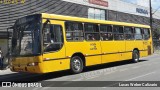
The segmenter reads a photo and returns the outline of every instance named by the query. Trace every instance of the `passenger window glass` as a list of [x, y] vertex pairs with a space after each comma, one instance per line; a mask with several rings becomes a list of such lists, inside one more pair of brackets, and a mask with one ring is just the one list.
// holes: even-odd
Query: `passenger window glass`
[[113, 35], [112, 32], [113, 34], [112, 30], [112, 26], [110, 25], [100, 25], [100, 28], [101, 40], [105, 41], [112, 40], [113, 40]]
[[142, 34], [141, 28], [135, 28], [135, 39], [138, 40], [142, 40], [143, 39]]
[[132, 27], [124, 27], [125, 39], [128, 40], [134, 40], [134, 36], [133, 29]]
[[52, 26], [48, 27], [47, 28], [44, 32], [44, 52], [48, 52], [60, 50], [62, 48], [64, 40], [63, 42], [63, 34], [62, 29], [60, 25], [50, 25]]
[[94, 24], [86, 24], [84, 25], [85, 29], [85, 39], [88, 41], [95, 41], [100, 40], [99, 30], [98, 25]]
[[93, 33], [99, 32], [98, 25], [94, 24], [87, 24], [83, 25], [85, 26], [85, 32], [93, 32], [91, 33], [95, 32]]
[[67, 41], [80, 41], [84, 40], [83, 26], [82, 23], [76, 22], [66, 22], [66, 35]]
[[148, 40], [150, 37], [150, 33], [149, 29], [143, 29], [144, 31], [143, 30], [144, 34], [143, 33], [144, 40]]
[[121, 26], [114, 26], [113, 29], [114, 35], [114, 39], [117, 40], [124, 40], [124, 34], [123, 27]]

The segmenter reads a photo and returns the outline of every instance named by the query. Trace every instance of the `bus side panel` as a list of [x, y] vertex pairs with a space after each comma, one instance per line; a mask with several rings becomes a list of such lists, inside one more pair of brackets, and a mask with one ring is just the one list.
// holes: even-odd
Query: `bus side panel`
[[110, 62], [119, 61], [120, 59], [120, 57], [121, 53], [119, 53], [123, 51], [125, 46], [124, 47], [123, 43], [116, 41], [103, 41], [101, 42], [102, 50], [102, 54], [105, 54], [103, 55], [102, 56], [102, 63], [106, 63]]
[[146, 51], [144, 47], [144, 41], [143, 40], [139, 41], [141, 40], [137, 40], [136, 42], [135, 40], [135, 45], [138, 49], [140, 53], [140, 57], [142, 57], [146, 56]]
[[101, 54], [100, 56], [101, 52], [100, 42], [66, 42], [66, 56], [71, 57], [76, 53], [81, 53], [85, 56], [86, 62], [86, 66], [97, 65], [97, 64], [101, 64]]
[[100, 41], [96, 42], [88, 42], [86, 43], [88, 48], [86, 49], [88, 49], [86, 53], [85, 51], [85, 53], [87, 57], [86, 58], [86, 66], [90, 66], [100, 64], [102, 63], [101, 52], [101, 48]]
[[70, 60], [68, 59], [59, 59], [61, 60], [56, 60], [44, 61], [43, 64], [44, 68], [43, 66], [43, 72], [47, 73], [45, 72], [51, 72], [65, 70], [70, 69]]
[[134, 40], [128, 41], [130, 40], [126, 41], [126, 54], [125, 55], [126, 59], [129, 59], [127, 60], [132, 59], [132, 53], [135, 48], [137, 48], [137, 46], [135, 46], [135, 41]]
[[117, 44], [118, 50], [120, 53], [119, 52], [120, 56], [120, 60], [117, 61], [120, 61], [128, 59], [127, 57], [126, 59], [126, 53], [127, 53], [125, 49], [126, 45], [126, 42], [124, 41], [118, 41]]
[[132, 41], [126, 41], [126, 52], [129, 52], [127, 53], [126, 53], [125, 57], [127, 58], [125, 59], [132, 59], [132, 53], [134, 49], [138, 49], [140, 53], [140, 57], [148, 56], [146, 47], [144, 45], [144, 41], [142, 40], [136, 40]]
[[103, 62], [101, 63], [107, 63], [117, 61], [119, 60], [119, 54], [105, 54], [107, 55], [102, 55], [102, 58]]
[[101, 56], [90, 56], [86, 57], [86, 66], [89, 66], [101, 64]]

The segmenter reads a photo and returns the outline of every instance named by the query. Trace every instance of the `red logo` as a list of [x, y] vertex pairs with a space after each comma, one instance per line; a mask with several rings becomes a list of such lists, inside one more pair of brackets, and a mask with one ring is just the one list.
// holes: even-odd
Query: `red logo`
[[108, 2], [107, 1], [99, 0], [89, 0], [89, 3], [92, 4], [103, 6], [108, 7]]

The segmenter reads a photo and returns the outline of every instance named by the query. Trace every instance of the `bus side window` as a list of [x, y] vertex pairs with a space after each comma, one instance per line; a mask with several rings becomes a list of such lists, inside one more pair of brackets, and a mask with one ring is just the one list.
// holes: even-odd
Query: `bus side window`
[[88, 23], [84, 24], [85, 31], [84, 29], [85, 33], [85, 39], [88, 41], [96, 41], [100, 40], [99, 29], [98, 25], [94, 24], [93, 24]]
[[138, 40], [142, 40], [143, 38], [142, 33], [142, 29], [140, 28], [135, 28], [135, 39]]
[[106, 41], [113, 40], [113, 36], [112, 32], [113, 34], [112, 26], [110, 25], [100, 25], [100, 29], [101, 39], [102, 41]]
[[150, 30], [148, 29], [143, 29], [143, 33], [144, 31], [143, 36], [144, 40], [148, 40], [150, 37]]
[[49, 35], [46, 37], [50, 39], [49, 43], [48, 40], [46, 42], [44, 38], [44, 52], [48, 52], [60, 50], [62, 48], [64, 40], [63, 41], [63, 36], [62, 27], [59, 25], [52, 25], [50, 29], [50, 32], [45, 34]]
[[84, 39], [83, 26], [83, 24], [79, 22], [66, 22], [65, 27], [66, 25], [66, 37], [67, 41], [83, 41]]
[[114, 35], [114, 39], [117, 40], [124, 40], [124, 31], [122, 26], [114, 26], [113, 29]]
[[133, 29], [132, 27], [124, 27], [125, 39], [128, 40], [134, 40], [134, 36]]

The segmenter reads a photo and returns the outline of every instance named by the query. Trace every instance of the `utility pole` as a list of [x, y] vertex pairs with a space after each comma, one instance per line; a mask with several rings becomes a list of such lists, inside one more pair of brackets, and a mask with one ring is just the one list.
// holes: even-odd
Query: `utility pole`
[[152, 11], [152, 4], [151, 0], [149, 0], [150, 13], [150, 25], [152, 32], [153, 30], [153, 17], [152, 14], [153, 16]]

